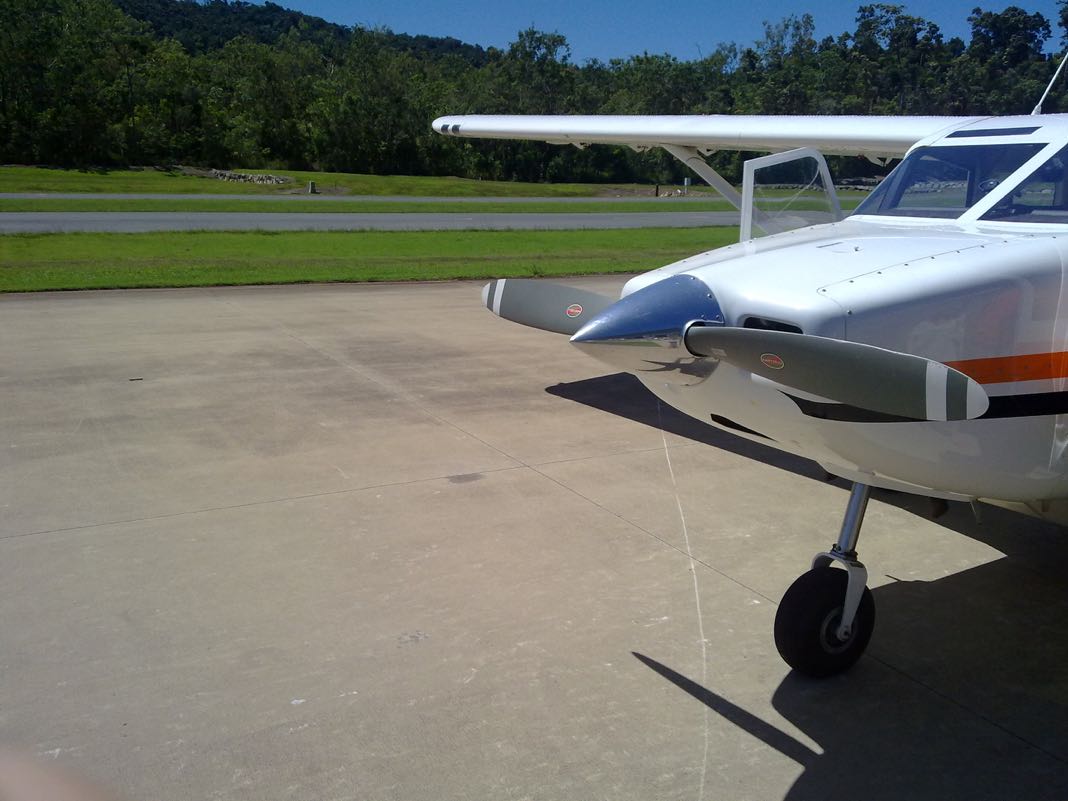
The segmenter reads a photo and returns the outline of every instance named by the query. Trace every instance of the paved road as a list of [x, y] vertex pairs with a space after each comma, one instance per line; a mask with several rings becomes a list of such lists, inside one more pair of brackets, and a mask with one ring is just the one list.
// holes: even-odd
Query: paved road
[[610, 229], [665, 227], [683, 228], [738, 224], [738, 214], [733, 212], [531, 213], [495, 213], [473, 214], [449, 213], [237, 213], [166, 212], [0, 212], [0, 233], [27, 233], [93, 231], [128, 232], [209, 230], [267, 230], [271, 231], [314, 230], [527, 230]]
[[[960, 505], [931, 522], [924, 499], [875, 492], [859, 548], [870, 573], [879, 621], [868, 653], [849, 675], [821, 683], [790, 676], [771, 643], [775, 605], [785, 588], [836, 535], [848, 492], [811, 465], [716, 431], [658, 406], [633, 380], [606, 372], [559, 337], [505, 323], [479, 307], [477, 283], [64, 293], [0, 296], [0, 737], [54, 765], [87, 775], [129, 799], [357, 799], [451, 801], [474, 799], [730, 799], [851, 801], [1061, 799], [1068, 795], [1068, 542], [1062, 530], [986, 507], [982, 526]], [[619, 289], [618, 278], [579, 282], [606, 294]]]

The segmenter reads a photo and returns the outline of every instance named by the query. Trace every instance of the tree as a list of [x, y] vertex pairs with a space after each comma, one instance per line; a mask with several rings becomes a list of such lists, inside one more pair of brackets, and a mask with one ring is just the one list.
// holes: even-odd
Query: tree
[[203, 88], [198, 80], [195, 62], [176, 39], [169, 39], [158, 42], [140, 66], [141, 96], [134, 112], [140, 136], [140, 145], [147, 161], [159, 164], [194, 163], [202, 162], [203, 154], [202, 98]]
[[[380, 173], [446, 174], [523, 180], [670, 181], [687, 172], [662, 151], [639, 153], [624, 147], [563, 148], [538, 142], [469, 140], [431, 133], [428, 123], [444, 113], [601, 114], [786, 113], [976, 114], [1030, 111], [1052, 74], [1055, 62], [1041, 52], [1052, 31], [1045, 17], [1012, 6], [1000, 12], [973, 11], [969, 41], [943, 38], [938, 26], [889, 2], [861, 5], [853, 31], [816, 41], [814, 17], [804, 14], [765, 24], [764, 37], [747, 48], [723, 44], [697, 61], [650, 53], [576, 66], [563, 34], [526, 29], [505, 49], [482, 48], [452, 40], [338, 26], [276, 6], [233, 0], [0, 0], [0, 160], [105, 166], [140, 162], [183, 162], [207, 166], [319, 168]], [[721, 152], [710, 157], [718, 170], [737, 178], [741, 156]], [[1059, 21], [1068, 38], [1068, 0], [1059, 0]], [[843, 167], [851, 172], [870, 168], [854, 159]], [[1064, 102], [1060, 91], [1046, 103], [1049, 110]]]
[[971, 41], [961, 59], [962, 69], [953, 77], [972, 92], [983, 98], [983, 111], [996, 114], [1028, 113], [1034, 106], [1052, 75], [1052, 62], [1045, 58], [1041, 48], [1052, 33], [1048, 22], [1040, 13], [1029, 14], [1015, 5], [1000, 12], [984, 12], [977, 8], [968, 19], [971, 26]]
[[124, 15], [107, 0], [59, 0], [57, 27], [44, 74], [44, 107], [38, 112], [38, 148], [62, 165], [83, 165], [109, 163], [128, 163], [129, 146], [136, 134], [131, 135], [133, 95], [132, 76], [136, 63], [149, 48], [149, 40], [141, 25]]

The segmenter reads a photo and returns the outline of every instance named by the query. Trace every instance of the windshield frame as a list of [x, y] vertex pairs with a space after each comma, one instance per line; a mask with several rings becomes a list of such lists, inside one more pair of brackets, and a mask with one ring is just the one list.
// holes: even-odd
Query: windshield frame
[[[985, 147], [999, 147], [1015, 144], [1041, 145], [1039, 149], [1029, 158], [1022, 163], [997, 186], [955, 217], [865, 212], [855, 211], [852, 216], [875, 220], [900, 222], [905, 221], [919, 221], [929, 223], [966, 222], [977, 222], [985, 214], [1026, 180], [1041, 166], [1060, 151], [1067, 144], [1062, 138], [1052, 142], [1047, 139], [1036, 141], [1030, 137], [1011, 135], [988, 138], [981, 145]], [[893, 188], [888, 184], [909, 158], [921, 150], [933, 147], [943, 148], [956, 147], [974, 147], [978, 145], [974, 140], [962, 139], [948, 139], [944, 137], [935, 140], [922, 142], [911, 148], [904, 158], [876, 188], [875, 192], [884, 187], [888, 190]], [[1062, 223], [1033, 223], [1037, 225], [1056, 225], [1063, 228]], [[1000, 224], [994, 221], [982, 221], [986, 224]]]

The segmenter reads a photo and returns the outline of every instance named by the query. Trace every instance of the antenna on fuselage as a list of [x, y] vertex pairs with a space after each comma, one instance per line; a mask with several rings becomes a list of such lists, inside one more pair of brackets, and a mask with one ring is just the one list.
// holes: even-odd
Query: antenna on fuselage
[[1042, 106], [1054, 84], [1060, 75], [1068, 59], [1068, 50], [1062, 57], [1062, 60], [1053, 77], [1047, 86], [1041, 98], [1038, 103], [1032, 111], [1030, 115], [1040, 115], [1042, 112]]

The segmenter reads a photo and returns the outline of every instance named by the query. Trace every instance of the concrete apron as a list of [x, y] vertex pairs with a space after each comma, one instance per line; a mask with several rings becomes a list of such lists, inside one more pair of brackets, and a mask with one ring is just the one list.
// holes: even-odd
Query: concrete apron
[[[740, 799], [1063, 798], [1068, 792], [1068, 683], [1064, 680], [1067, 546], [1061, 530], [991, 508], [979, 527], [963, 507], [932, 523], [923, 499], [876, 493], [860, 541], [879, 613], [870, 651], [849, 675], [821, 683], [790, 676], [771, 643], [775, 604], [784, 590], [834, 538], [848, 492], [812, 465], [721, 433], [662, 408], [628, 376], [608, 374], [557, 336], [512, 326], [480, 308], [478, 283], [65, 293], [0, 296], [0, 738], [127, 798], [326, 799]], [[589, 289], [616, 293], [623, 278], [578, 281]]]

